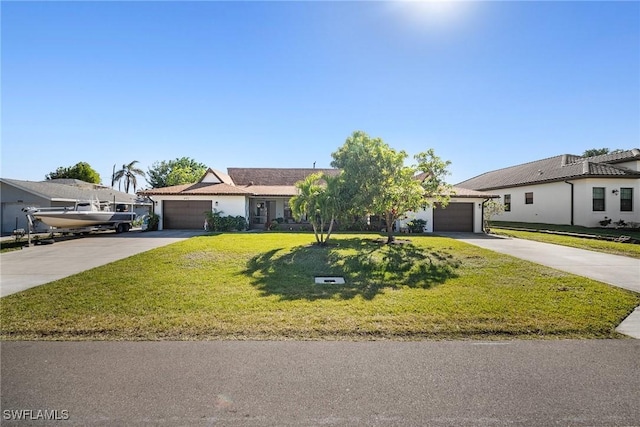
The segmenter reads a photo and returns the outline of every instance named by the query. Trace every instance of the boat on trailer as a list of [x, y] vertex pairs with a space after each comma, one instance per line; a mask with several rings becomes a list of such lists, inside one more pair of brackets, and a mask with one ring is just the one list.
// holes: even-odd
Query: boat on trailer
[[129, 206], [124, 204], [117, 204], [115, 211], [111, 209], [111, 203], [94, 200], [76, 202], [74, 207], [52, 208], [26, 208], [25, 210], [32, 223], [35, 219], [61, 232], [66, 231], [72, 231], [80, 229], [84, 231], [89, 228], [101, 228], [113, 229], [117, 232], [127, 232], [131, 227], [131, 223], [136, 219], [136, 214], [133, 209], [129, 210]]

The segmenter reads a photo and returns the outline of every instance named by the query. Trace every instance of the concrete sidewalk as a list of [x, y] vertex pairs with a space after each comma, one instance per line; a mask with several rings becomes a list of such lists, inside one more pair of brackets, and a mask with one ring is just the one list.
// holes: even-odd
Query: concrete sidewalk
[[[442, 234], [464, 242], [497, 252], [506, 254], [556, 269], [592, 279], [618, 287], [640, 293], [640, 259], [609, 254], [528, 240], [490, 235], [465, 233], [442, 233]], [[620, 333], [640, 339], [640, 306], [633, 313], [626, 318], [616, 330]]]
[[2, 297], [72, 275], [93, 268], [146, 251], [180, 241], [205, 232], [195, 230], [169, 230], [147, 232], [135, 231], [119, 234], [107, 232], [59, 241], [50, 245], [33, 246], [19, 250], [0, 254], [0, 297]]

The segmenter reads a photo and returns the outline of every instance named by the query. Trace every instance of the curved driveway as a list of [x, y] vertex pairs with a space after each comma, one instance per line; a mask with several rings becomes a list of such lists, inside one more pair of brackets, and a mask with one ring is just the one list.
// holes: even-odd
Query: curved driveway
[[0, 298], [8, 295], [56, 280], [96, 267], [143, 252], [183, 240], [204, 233], [196, 230], [176, 230], [145, 232], [135, 230], [127, 233], [119, 234], [112, 232], [97, 233], [82, 237], [58, 241], [51, 245], [36, 245], [17, 251], [8, 252], [0, 254]]

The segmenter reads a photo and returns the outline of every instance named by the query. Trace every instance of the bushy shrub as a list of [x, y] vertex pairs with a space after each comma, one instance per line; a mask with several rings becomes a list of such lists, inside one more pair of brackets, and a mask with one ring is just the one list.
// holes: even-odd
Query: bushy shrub
[[157, 231], [159, 226], [160, 218], [160, 216], [154, 213], [151, 213], [148, 218], [147, 227], [145, 231]]
[[207, 229], [210, 231], [244, 231], [247, 227], [247, 223], [245, 218], [241, 216], [222, 216], [223, 212], [214, 210], [215, 211], [206, 212]]
[[427, 221], [422, 219], [415, 219], [407, 223], [408, 228], [411, 233], [423, 233], [425, 227], [427, 223]]

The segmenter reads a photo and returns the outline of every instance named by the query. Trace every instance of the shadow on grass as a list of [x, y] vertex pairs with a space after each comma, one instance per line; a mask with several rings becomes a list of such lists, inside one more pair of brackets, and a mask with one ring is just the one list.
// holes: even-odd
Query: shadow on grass
[[[255, 286], [266, 296], [276, 295], [285, 300], [351, 299], [359, 295], [368, 300], [372, 299], [384, 289], [397, 289], [404, 287], [428, 289], [456, 276], [455, 270], [460, 263], [449, 253], [431, 248], [419, 248], [410, 243], [386, 245], [374, 240], [354, 238], [333, 241], [329, 246], [323, 247], [315, 245], [299, 246], [289, 250], [281, 248], [272, 250], [253, 257], [248, 263], [244, 273], [251, 277]], [[315, 284], [314, 280], [316, 276], [343, 276], [346, 284]]]

